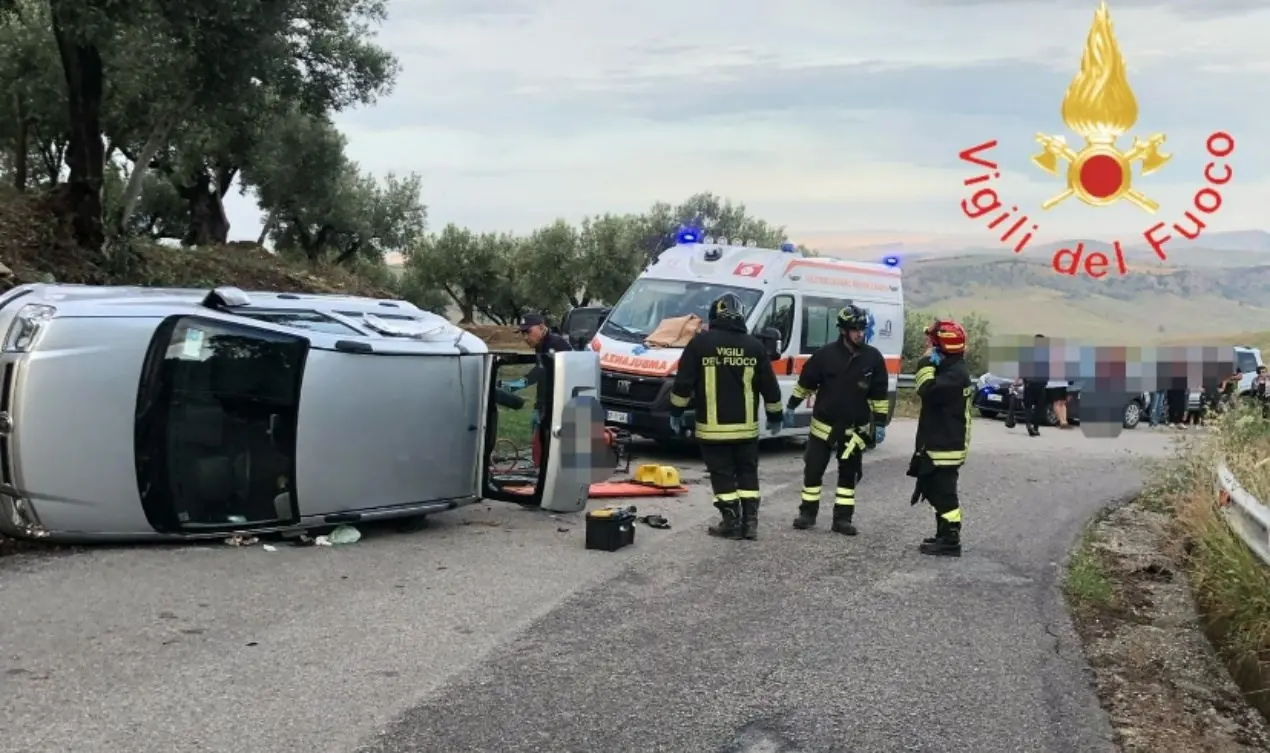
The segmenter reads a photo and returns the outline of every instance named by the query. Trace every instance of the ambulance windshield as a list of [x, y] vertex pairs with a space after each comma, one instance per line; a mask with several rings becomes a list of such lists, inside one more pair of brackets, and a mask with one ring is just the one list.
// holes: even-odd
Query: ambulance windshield
[[762, 297], [762, 291], [729, 286], [690, 281], [641, 278], [634, 283], [617, 303], [601, 331], [605, 336], [628, 341], [641, 341], [665, 319], [693, 314], [705, 320], [712, 302], [726, 293], [733, 293], [739, 298], [748, 317]]

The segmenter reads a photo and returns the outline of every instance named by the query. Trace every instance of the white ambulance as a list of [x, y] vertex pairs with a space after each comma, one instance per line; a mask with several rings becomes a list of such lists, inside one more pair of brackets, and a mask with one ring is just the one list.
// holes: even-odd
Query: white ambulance
[[[904, 337], [903, 296], [898, 258], [889, 257], [882, 263], [853, 262], [824, 258], [805, 258], [788, 242], [779, 250], [762, 249], [681, 231], [678, 244], [664, 252], [641, 274], [612, 309], [590, 345], [601, 356], [601, 401], [606, 413], [606, 425], [627, 429], [633, 434], [659, 440], [672, 439], [668, 421], [669, 394], [682, 349], [646, 346], [645, 339], [664, 319], [694, 314], [706, 320], [709, 304], [725, 293], [734, 293], [744, 305], [751, 334], [770, 327], [780, 333], [780, 358], [773, 362], [784, 400], [788, 399], [803, 365], [814, 351], [838, 337], [836, 318], [841, 309], [851, 303], [870, 311], [869, 341], [886, 356], [891, 406], [893, 412]], [[804, 402], [795, 414], [795, 428], [782, 430], [778, 436], [807, 436], [814, 397]]]

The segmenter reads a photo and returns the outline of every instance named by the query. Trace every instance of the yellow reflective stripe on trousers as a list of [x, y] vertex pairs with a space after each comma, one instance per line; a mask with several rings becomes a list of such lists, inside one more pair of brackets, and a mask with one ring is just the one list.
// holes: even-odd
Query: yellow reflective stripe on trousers
[[863, 452], [867, 449], [867, 445], [861, 436], [854, 430], [848, 432], [849, 436], [846, 440], [844, 449], [841, 455], [841, 459], [847, 459], [853, 452], [858, 451]]
[[842, 487], [838, 487], [835, 492], [835, 504], [840, 505], [851, 506], [855, 506], [855, 490]]
[[761, 493], [757, 490], [738, 490], [737, 494], [739, 498], [743, 500], [748, 499], [758, 499]]
[[689, 397], [681, 396], [672, 392], [670, 398], [670, 402], [673, 407], [685, 408], [689, 405], [691, 398]]
[[794, 398], [803, 399], [814, 393], [814, 390], [810, 390], [796, 383], [791, 393]]
[[925, 452], [935, 466], [948, 466], [964, 464], [967, 454], [965, 450], [949, 451], [942, 451], [928, 450]]
[[816, 419], [812, 418], [810, 425], [810, 435], [816, 438], [827, 442], [832, 431], [832, 426]]
[[961, 523], [962, 521], [961, 508], [956, 508], [944, 513], [939, 516], [947, 522], [952, 523]]
[[730, 493], [714, 494], [714, 500], [725, 503], [738, 501], [740, 498], [739, 493], [734, 492]]
[[[717, 369], [713, 366], [704, 366], [704, 375], [706, 402], [706, 415], [704, 423], [708, 425], [714, 425], [718, 423], [718, 412]], [[700, 434], [702, 429], [698, 428], [696, 433]]]
[[753, 389], [754, 367], [746, 366], [743, 370], [742, 376], [743, 398], [745, 405], [745, 424], [754, 423], [757, 427], [757, 421], [755, 412], [757, 399]]
[[814, 487], [803, 487], [801, 495], [802, 501], [807, 502], [819, 502], [822, 489], [819, 485]]
[[932, 366], [927, 366], [919, 369], [914, 376], [914, 383], [915, 387], [920, 387], [921, 385], [935, 377], [935, 368]]
[[889, 411], [889, 399], [883, 399], [879, 400], [869, 400], [869, 406], [871, 411], [876, 414], [887, 414]]
[[751, 439], [759, 437], [759, 430], [757, 422], [749, 424], [711, 424], [697, 423], [694, 429], [695, 435], [698, 439], [719, 441]]

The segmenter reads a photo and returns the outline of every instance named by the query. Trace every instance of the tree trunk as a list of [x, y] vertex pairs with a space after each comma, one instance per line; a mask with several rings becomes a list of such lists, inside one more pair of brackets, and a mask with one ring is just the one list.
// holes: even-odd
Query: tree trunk
[[222, 205], [213, 191], [211, 177], [201, 168], [194, 177], [193, 185], [178, 187], [179, 194], [186, 200], [190, 213], [190, 218], [186, 233], [181, 244], [188, 247], [195, 246], [222, 245], [226, 243], [229, 226]]
[[26, 109], [26, 103], [24, 97], [19, 93], [15, 93], [15, 105], [17, 120], [17, 128], [15, 142], [14, 188], [21, 193], [26, 190], [28, 179], [28, 138], [29, 120]]
[[140, 152], [135, 162], [122, 198], [122, 211], [119, 217], [117, 226], [114, 230], [116, 236], [121, 236], [136, 206], [142, 190], [144, 178], [154, 157], [166, 142], [168, 134], [175, 124], [178, 116], [172, 115], [163, 119], [158, 123]]
[[336, 265], [347, 265], [352, 263], [361, 247], [361, 241], [353, 241], [345, 250], [341, 252], [336, 261]]
[[67, 194], [73, 217], [74, 234], [82, 250], [96, 254], [102, 251], [104, 240], [102, 192], [104, 157], [101, 122], [104, 77], [101, 56], [96, 46], [74, 38], [62, 24], [59, 2], [52, 2], [53, 30], [66, 80], [70, 134], [65, 160], [70, 169]]
[[276, 220], [276, 210], [271, 210], [265, 219], [263, 224], [257, 241], [257, 245], [263, 246]]

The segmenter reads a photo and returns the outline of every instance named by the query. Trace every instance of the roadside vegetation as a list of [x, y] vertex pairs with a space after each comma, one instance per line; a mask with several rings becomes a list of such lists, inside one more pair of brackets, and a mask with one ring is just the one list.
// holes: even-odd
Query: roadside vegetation
[[1126, 750], [1270, 750], [1266, 721], [1270, 719], [1270, 571], [1228, 526], [1214, 484], [1214, 465], [1223, 458], [1243, 487], [1260, 500], [1270, 500], [1270, 425], [1257, 406], [1247, 405], [1214, 419], [1205, 433], [1179, 438], [1172, 457], [1149, 465], [1146, 486], [1138, 498], [1094, 520], [1069, 558], [1064, 587], [1100, 692]]

